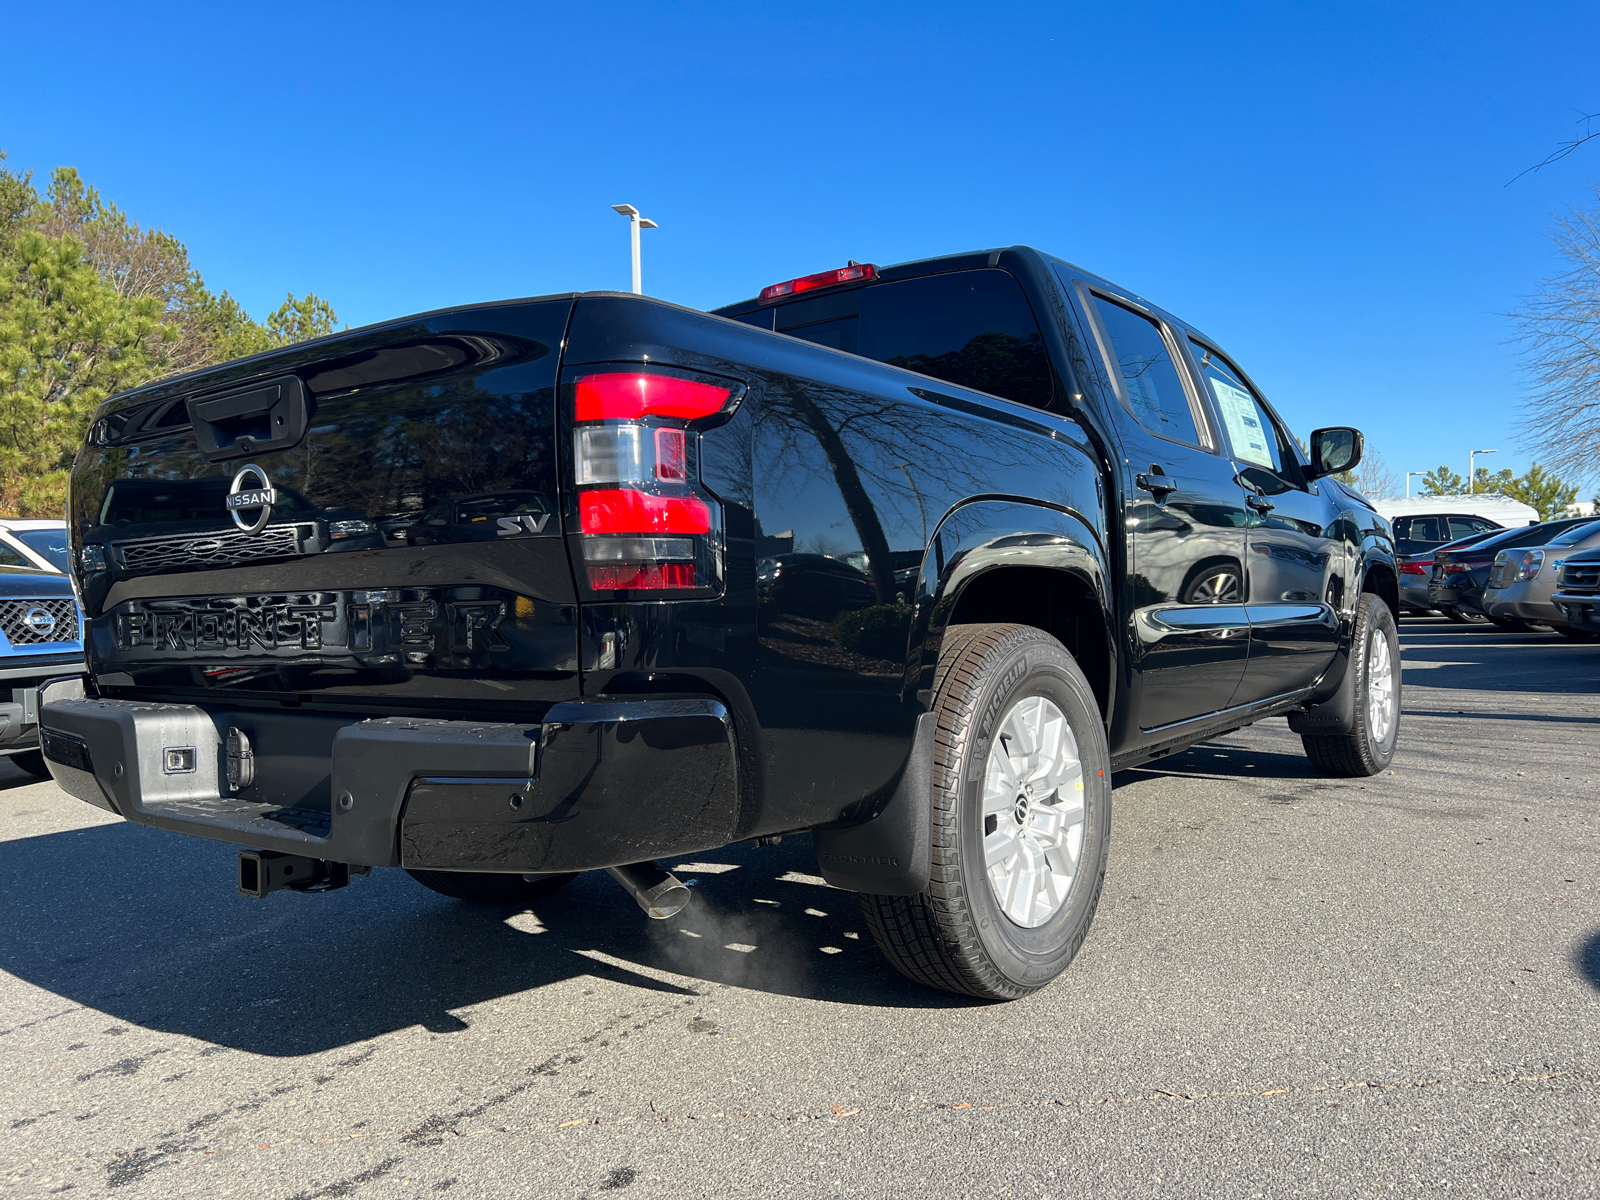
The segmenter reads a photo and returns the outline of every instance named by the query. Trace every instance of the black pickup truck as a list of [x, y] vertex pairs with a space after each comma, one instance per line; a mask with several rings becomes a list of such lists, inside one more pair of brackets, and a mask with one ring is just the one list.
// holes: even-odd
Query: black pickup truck
[[811, 830], [826, 880], [858, 893], [879, 946], [903, 973], [928, 985], [995, 999], [1026, 995], [1064, 969], [1088, 932], [1106, 870], [1113, 772], [1269, 717], [1286, 715], [1322, 772], [1371, 775], [1391, 761], [1399, 718], [1396, 573], [1389, 526], [1332, 477], [1360, 459], [1361, 435], [1342, 426], [1313, 432], [1305, 455], [1239, 364], [1208, 337], [1141, 298], [1051, 256], [1016, 247], [888, 267], [859, 264], [790, 281], [711, 314], [627, 294], [587, 293], [469, 306], [368, 327], [148, 386], [105, 403], [74, 466], [69, 517], [92, 676], [45, 690], [44, 753], [66, 791], [135, 822], [240, 845], [241, 890], [331, 889], [374, 867], [400, 867], [443, 894], [492, 903], [525, 903], [588, 869], [608, 868], [655, 917], [674, 913], [688, 894], [654, 859]]

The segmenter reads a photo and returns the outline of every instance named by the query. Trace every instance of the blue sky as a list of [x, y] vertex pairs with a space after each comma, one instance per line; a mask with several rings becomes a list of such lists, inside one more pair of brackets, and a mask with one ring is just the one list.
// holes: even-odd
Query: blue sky
[[290, 290], [323, 294], [352, 325], [473, 300], [628, 285], [626, 223], [608, 205], [631, 201], [662, 226], [645, 234], [645, 291], [701, 308], [749, 296], [769, 282], [858, 260], [886, 263], [981, 247], [1027, 243], [1061, 255], [1179, 312], [1228, 346], [1302, 436], [1317, 424], [1358, 423], [1396, 473], [1447, 464], [1464, 473], [1469, 449], [1499, 448], [1485, 465], [1523, 469], [1536, 455], [1517, 441], [1521, 375], [1504, 314], [1556, 267], [1547, 236], [1552, 216], [1587, 201], [1600, 174], [1600, 140], [1553, 167], [1504, 186], [1600, 108], [1600, 8], [1591, 3], [1394, 5], [1168, 4], [777, 5], [739, 4], [356, 6], [78, 6], [69, 55], [58, 13], [42, 5], [10, 7], [0, 139], [12, 166], [72, 164], [138, 220], [183, 238], [206, 278], [263, 316]]

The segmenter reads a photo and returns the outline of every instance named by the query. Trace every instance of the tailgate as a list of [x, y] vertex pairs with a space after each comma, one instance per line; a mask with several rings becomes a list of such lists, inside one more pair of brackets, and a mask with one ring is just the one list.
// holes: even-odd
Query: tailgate
[[397, 705], [540, 705], [577, 695], [576, 596], [562, 536], [556, 457], [555, 383], [570, 297], [456, 310], [340, 335], [169, 382], [109, 401], [74, 464], [69, 517], [86, 608], [91, 668], [104, 687], [144, 692], [225, 693], [227, 699], [364, 700]]

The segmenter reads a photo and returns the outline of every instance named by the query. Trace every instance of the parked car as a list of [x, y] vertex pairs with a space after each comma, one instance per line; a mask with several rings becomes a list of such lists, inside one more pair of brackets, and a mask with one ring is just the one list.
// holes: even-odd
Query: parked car
[[70, 578], [61, 572], [33, 566], [0, 565], [0, 676], [0, 754], [27, 773], [43, 778], [51, 775], [40, 752], [39, 688], [48, 681], [80, 684], [85, 670], [82, 620]]
[[760, 601], [770, 604], [775, 611], [829, 621], [844, 611], [862, 608], [873, 603], [875, 597], [870, 578], [849, 562], [817, 554], [795, 553], [759, 560], [757, 568], [757, 588]]
[[[671, 916], [691, 894], [653, 859], [812, 831], [823, 877], [861, 895], [866, 923], [896, 968], [927, 985], [993, 999], [1025, 996], [1065, 969], [1086, 936], [1108, 864], [1112, 773], [1270, 717], [1286, 716], [1314, 766], [1328, 775], [1372, 776], [1392, 762], [1401, 715], [1394, 556], [1388, 521], [1328, 479], [1360, 462], [1361, 433], [1338, 424], [1311, 432], [1306, 453], [1237, 362], [1187, 322], [1056, 258], [1015, 247], [890, 267], [859, 264], [783, 283], [711, 315], [635, 295], [591, 292], [463, 307], [330, 336], [158, 382], [108, 400], [72, 468], [70, 529], [93, 637], [87, 686], [56, 685], [45, 699], [46, 755], [67, 792], [133, 822], [238, 845], [240, 891], [328, 890], [376, 867], [402, 868], [441, 894], [491, 904], [524, 904], [590, 869], [607, 868], [651, 916]], [[215, 539], [226, 556], [129, 559], [105, 492], [172, 478], [207, 482], [174, 498], [185, 540]], [[358, 553], [330, 554], [318, 513], [432, 514]]]
[[1600, 636], [1600, 549], [1591, 549], [1568, 555], [1559, 570], [1553, 601], [1562, 612], [1569, 627], [1575, 631]]
[[1436, 552], [1429, 590], [1430, 606], [1452, 617], [1485, 617], [1502, 627], [1517, 628], [1521, 626], [1504, 618], [1489, 618], [1482, 605], [1483, 593], [1497, 554], [1502, 550], [1511, 551], [1546, 544], [1569, 529], [1588, 522], [1588, 518], [1570, 518], [1493, 534], [1461, 549], [1446, 547]]
[[[1498, 526], [1439, 546], [1398, 553], [1400, 602], [1404, 613], [1422, 615], [1435, 611], [1429, 589], [1435, 558], [1440, 553], [1456, 551], [1478, 543], [1503, 531]], [[1455, 621], [1465, 621], [1471, 618], [1454, 609], [1442, 613]]]
[[26, 519], [0, 519], [0, 565], [30, 567], [65, 574], [70, 568], [70, 555], [65, 522], [60, 520]]
[[1574, 630], [1553, 600], [1558, 574], [1566, 554], [1600, 547], [1600, 520], [1587, 520], [1554, 536], [1547, 542], [1531, 548], [1498, 550], [1482, 595], [1481, 607], [1492, 622], [1545, 624], [1568, 636], [1588, 636], [1583, 630]]

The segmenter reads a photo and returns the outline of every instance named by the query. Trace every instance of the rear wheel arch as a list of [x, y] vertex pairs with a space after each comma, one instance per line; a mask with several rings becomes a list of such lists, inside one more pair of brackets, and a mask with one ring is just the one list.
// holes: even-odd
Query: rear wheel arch
[[1104, 606], [1093, 582], [1082, 574], [1060, 568], [1024, 566], [997, 566], [967, 579], [955, 595], [945, 625], [1014, 624], [1039, 628], [1057, 639], [1077, 661], [1092, 689], [1103, 717], [1110, 718], [1112, 694], [1112, 645]]

